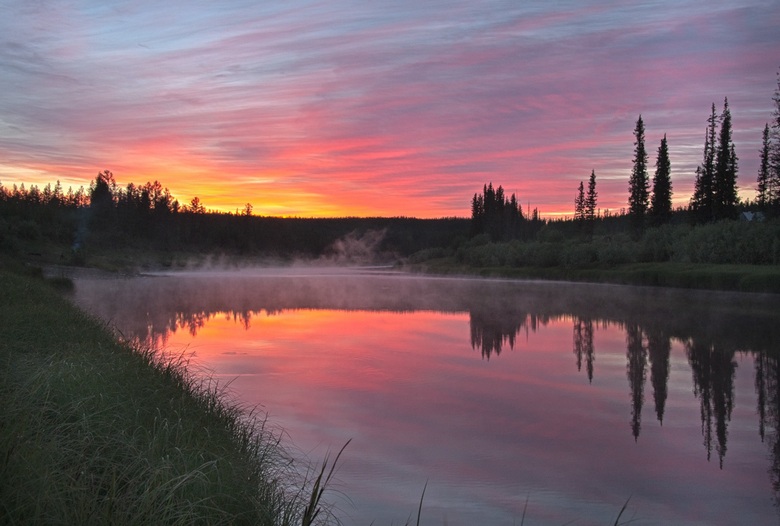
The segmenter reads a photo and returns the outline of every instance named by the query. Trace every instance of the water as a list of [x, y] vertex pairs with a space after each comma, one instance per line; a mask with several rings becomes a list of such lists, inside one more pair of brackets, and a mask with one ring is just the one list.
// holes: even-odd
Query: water
[[229, 383], [232, 394], [245, 405], [259, 405], [297, 450], [317, 462], [349, 441], [329, 497], [344, 524], [413, 524], [424, 487], [421, 524], [613, 524], [624, 503], [629, 503], [620, 521], [635, 524], [779, 524], [780, 481], [779, 398], [780, 299], [776, 297], [598, 285], [412, 277], [387, 272], [328, 269], [267, 269], [258, 271], [168, 274], [122, 279], [76, 279], [75, 302], [112, 323], [123, 334], [191, 355], [192, 364]]

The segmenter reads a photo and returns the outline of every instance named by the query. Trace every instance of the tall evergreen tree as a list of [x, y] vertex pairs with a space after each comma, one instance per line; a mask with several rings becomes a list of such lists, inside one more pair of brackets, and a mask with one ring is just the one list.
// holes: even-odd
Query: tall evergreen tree
[[760, 151], [760, 161], [757, 180], [757, 201], [760, 207], [765, 208], [771, 202], [772, 190], [772, 183], [770, 171], [770, 152], [769, 125], [765, 124], [762, 137], [762, 147]]
[[706, 222], [713, 219], [713, 194], [715, 171], [715, 147], [717, 134], [716, 130], [718, 121], [714, 102], [711, 108], [711, 114], [708, 120], [708, 124], [707, 131], [705, 135], [705, 141], [702, 164], [697, 169], [695, 187], [693, 196], [691, 200], [691, 207], [698, 222]]
[[780, 213], [780, 70], [777, 75], [777, 87], [773, 95], [774, 108], [773, 115], [773, 123], [770, 130], [769, 161], [769, 173], [770, 203], [774, 209], [775, 213]]
[[584, 185], [582, 181], [580, 181], [577, 194], [575, 198], [575, 210], [574, 217], [576, 221], [583, 221], [585, 218], [585, 198]]
[[585, 218], [589, 221], [594, 221], [596, 216], [597, 201], [596, 180], [595, 170], [592, 170], [589, 180], [587, 192], [584, 202], [584, 206]]
[[645, 148], [645, 132], [644, 125], [641, 114], [637, 120], [634, 132], [635, 140], [634, 144], [635, 146], [633, 163], [633, 167], [629, 182], [629, 214], [635, 227], [641, 228], [644, 224], [644, 219], [648, 208], [649, 196], [649, 183], [647, 171], [647, 154]]
[[653, 178], [653, 188], [650, 209], [651, 219], [655, 225], [666, 223], [671, 218], [672, 204], [671, 166], [668, 149], [667, 138], [665, 134], [658, 149], [655, 174]]
[[736, 218], [738, 201], [737, 190], [737, 159], [732, 138], [732, 124], [727, 97], [724, 101], [724, 107], [720, 119], [720, 130], [718, 144], [716, 150], [716, 158], [713, 191], [713, 219], [729, 219]]

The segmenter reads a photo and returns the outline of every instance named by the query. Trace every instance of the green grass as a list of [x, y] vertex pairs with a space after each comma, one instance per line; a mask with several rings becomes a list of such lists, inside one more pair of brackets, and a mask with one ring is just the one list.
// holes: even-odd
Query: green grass
[[230, 402], [224, 390], [210, 379], [201, 380], [187, 372], [185, 360], [118, 342], [107, 328], [71, 305], [43, 280], [0, 269], [0, 485], [0, 516], [6, 524], [299, 524], [321, 506], [319, 499], [312, 504], [297, 469], [261, 416]]

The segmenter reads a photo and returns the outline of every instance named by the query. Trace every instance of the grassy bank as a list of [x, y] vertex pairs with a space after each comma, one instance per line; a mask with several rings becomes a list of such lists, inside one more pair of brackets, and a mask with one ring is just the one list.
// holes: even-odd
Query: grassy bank
[[503, 277], [521, 279], [534, 279], [593, 282], [667, 287], [767, 293], [780, 294], [780, 266], [760, 265], [716, 264], [665, 262], [633, 263], [583, 267], [554, 266], [550, 267], [530, 266], [476, 266], [460, 264], [453, 258], [444, 257], [404, 265], [400, 267], [413, 272], [449, 275], [460, 274], [487, 277]]
[[261, 421], [229, 401], [214, 383], [198, 381], [187, 372], [181, 359], [163, 359], [159, 355], [118, 342], [105, 326], [73, 307], [45, 281], [0, 269], [0, 508], [0, 515], [6, 524], [284, 524], [303, 523], [309, 499], [296, 485], [297, 475], [274, 436]]

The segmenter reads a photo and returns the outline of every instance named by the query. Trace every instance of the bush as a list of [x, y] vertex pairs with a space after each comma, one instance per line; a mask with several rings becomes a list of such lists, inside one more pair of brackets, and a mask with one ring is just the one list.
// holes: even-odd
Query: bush
[[678, 231], [673, 244], [673, 260], [683, 262], [729, 264], [777, 264], [780, 251], [780, 224], [776, 221], [765, 223], [753, 223], [733, 221], [722, 221], [715, 223], [696, 226], [683, 235]]
[[610, 266], [633, 262], [635, 259], [632, 254], [632, 249], [635, 244], [627, 235], [617, 235], [600, 240], [597, 246], [598, 261], [602, 264]]
[[36, 240], [40, 237], [41, 233], [38, 224], [30, 220], [22, 220], [15, 227], [15, 234], [19, 239], [31, 241]]

